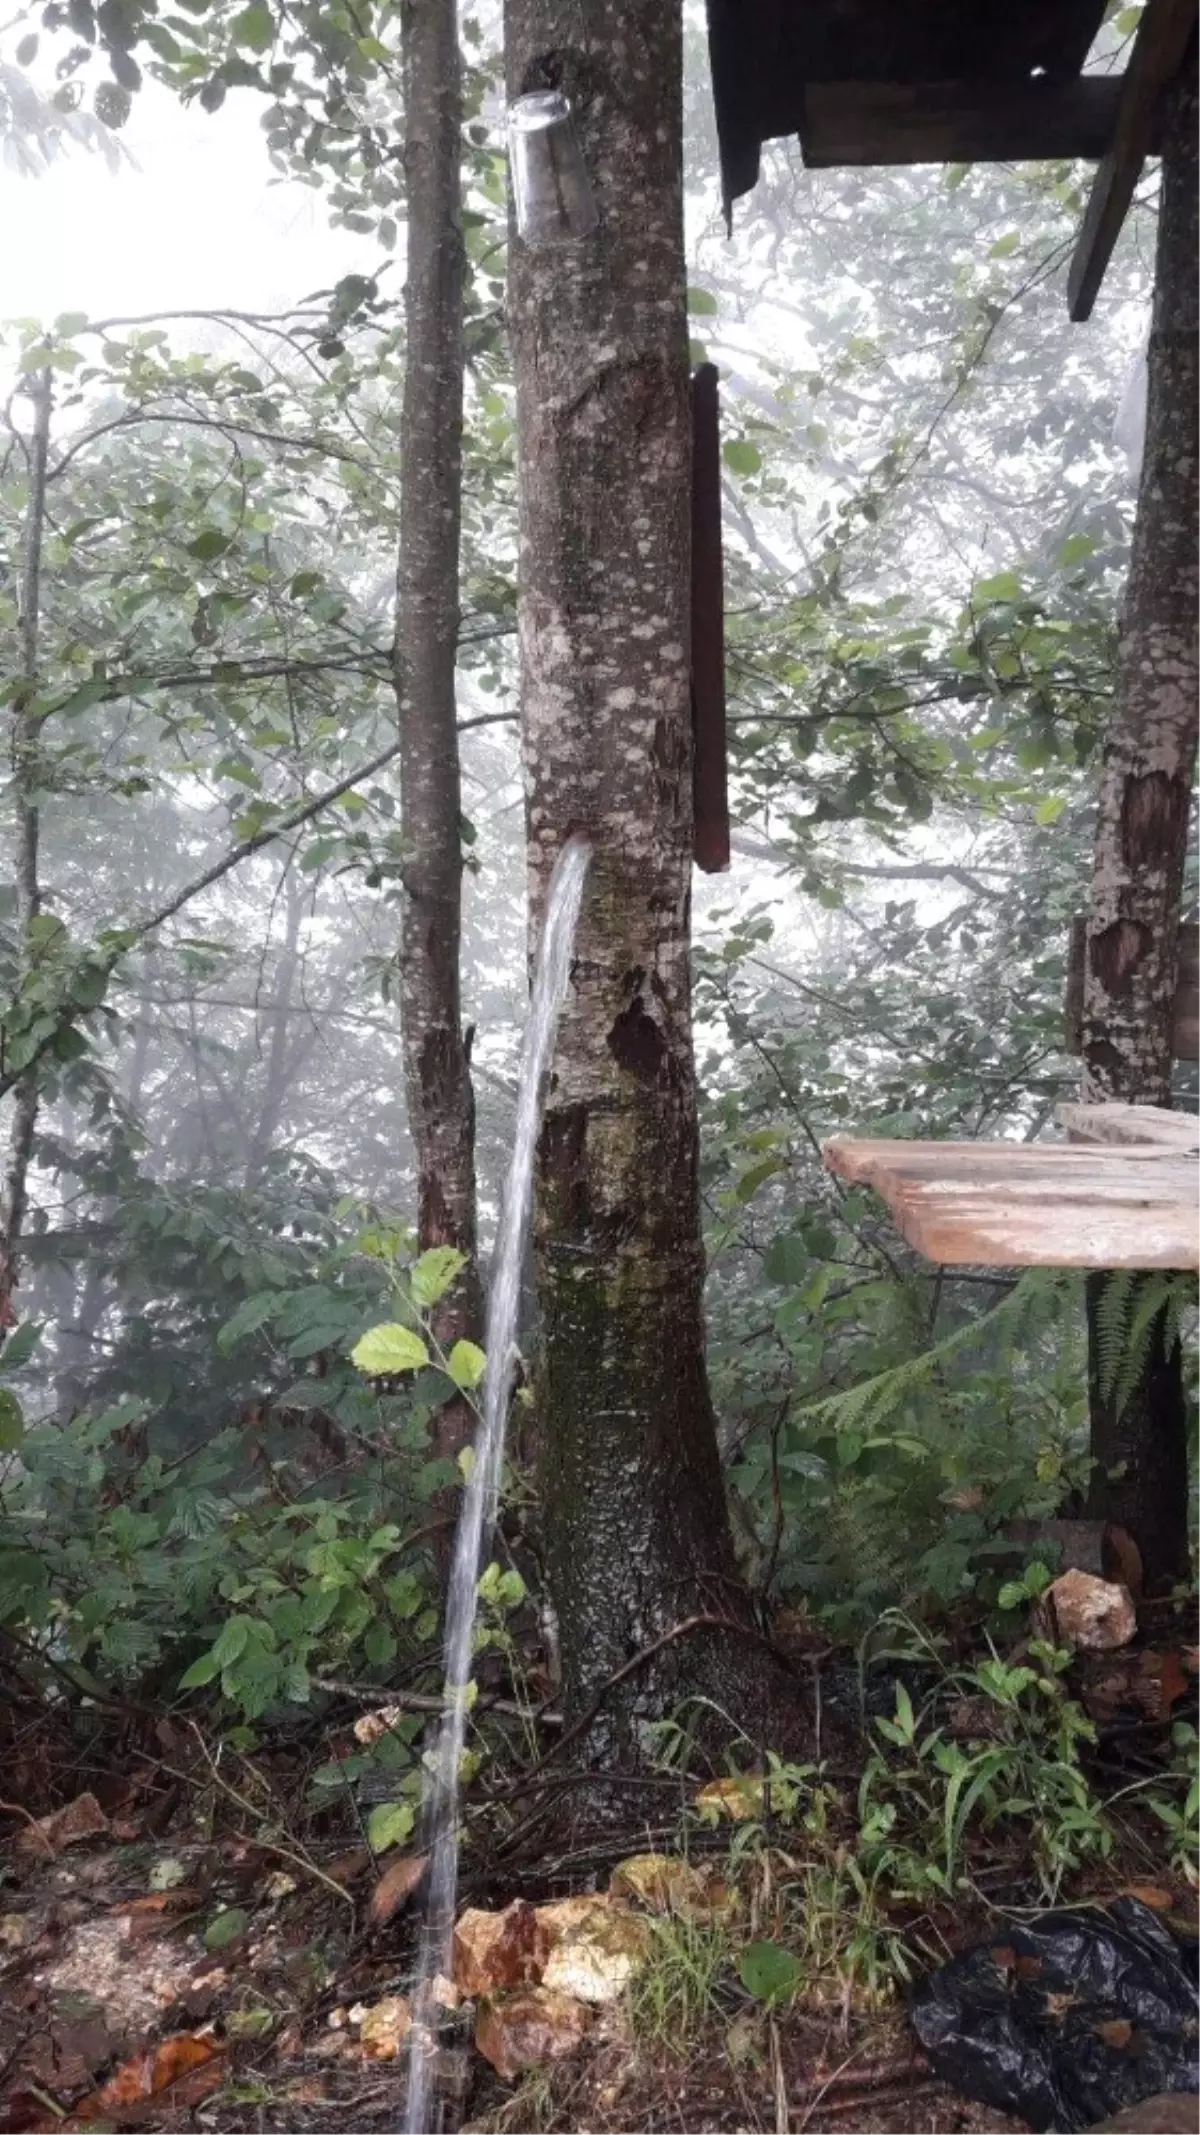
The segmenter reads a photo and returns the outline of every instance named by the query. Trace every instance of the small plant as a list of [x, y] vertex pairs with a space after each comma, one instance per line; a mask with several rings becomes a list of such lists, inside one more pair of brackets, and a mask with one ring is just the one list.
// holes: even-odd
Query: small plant
[[[877, 1718], [876, 1729], [894, 1755], [878, 1750], [867, 1761], [859, 1788], [860, 1860], [900, 1898], [922, 1902], [972, 1889], [972, 1845], [978, 1837], [1021, 1827], [1044, 1895], [1053, 1902], [1066, 1876], [1089, 1859], [1110, 1854], [1114, 1836], [1111, 1823], [1092, 1791], [1078, 1758], [1081, 1744], [1095, 1740], [1092, 1722], [1064, 1692], [1061, 1678], [1071, 1658], [1065, 1650], [1034, 1640], [1029, 1648], [1032, 1665], [1008, 1663], [995, 1655], [975, 1666], [949, 1671], [919, 1714], [904, 1684], [897, 1685], [894, 1716]], [[943, 1724], [931, 1724], [931, 1708], [945, 1705], [949, 1695], [986, 1702], [988, 1740], [955, 1738]]]
[[670, 1916], [649, 1919], [646, 1958], [629, 1989], [632, 2026], [643, 2041], [677, 2057], [687, 2052], [704, 2030], [721, 2014], [720, 1985], [731, 1972], [733, 1953], [729, 1930], [722, 1921]]

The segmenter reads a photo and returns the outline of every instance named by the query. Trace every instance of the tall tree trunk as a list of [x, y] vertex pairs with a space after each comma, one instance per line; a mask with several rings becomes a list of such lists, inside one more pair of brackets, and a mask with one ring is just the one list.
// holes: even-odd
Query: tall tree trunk
[[520, 629], [531, 908], [538, 921], [552, 864], [570, 832], [584, 829], [595, 848], [539, 1151], [536, 1215], [542, 1349], [537, 1392], [550, 1586], [560, 1625], [567, 1709], [580, 1715], [631, 1662], [589, 1733], [596, 1761], [618, 1761], [645, 1748], [642, 1723], [693, 1691], [744, 1714], [752, 1653], [739, 1631], [684, 1627], [694, 1616], [745, 1625], [747, 1605], [736, 1576], [705, 1365], [689, 949], [692, 835], [689, 637], [690, 426], [681, 185], [681, 22], [676, 0], [506, 0], [508, 93], [560, 86], [570, 97], [601, 220], [594, 235], [542, 250], [512, 240], [509, 301], [517, 391], [521, 506]]
[[[1149, 358], [1146, 443], [1120, 644], [1116, 715], [1106, 743], [1099, 799], [1092, 900], [1087, 930], [1082, 1042], [1085, 1097], [1170, 1106], [1172, 1095], [1172, 1018], [1182, 883], [1195, 756], [1198, 673], [1197, 610], [1197, 106], [1193, 60], [1173, 92], [1167, 117]], [[1152, 1584], [1188, 1575], [1187, 1463], [1181, 1359], [1157, 1338], [1139, 1385], [1121, 1413], [1101, 1389], [1094, 1329], [1105, 1277], [1090, 1279], [1092, 1514], [1126, 1524], [1138, 1542]]]
[[[407, 0], [401, 12], [405, 85], [405, 167], [407, 202], [406, 361], [401, 427], [402, 479], [395, 670], [401, 733], [400, 776], [403, 826], [408, 844], [401, 946], [401, 1018], [408, 1119], [418, 1165], [418, 1233], [421, 1249], [449, 1244], [469, 1257], [465, 1275], [439, 1306], [434, 1327], [443, 1344], [478, 1333], [480, 1316], [474, 1166], [474, 1108], [460, 994], [462, 848], [455, 674], [459, 608], [464, 257], [461, 227], [461, 75], [455, 0]], [[457, 1400], [441, 1412], [434, 1429], [437, 1452], [452, 1457], [471, 1434], [471, 1413]]]
[[[52, 405], [52, 373], [46, 368], [29, 387], [34, 410], [20, 592], [21, 678], [11, 713], [10, 756], [15, 818], [15, 918], [18, 984], [29, 974], [36, 954], [31, 929], [40, 912], [39, 847], [40, 830], [38, 721], [34, 706], [38, 679], [42, 558], [45, 524], [47, 471]], [[0, 1342], [15, 1318], [12, 1297], [19, 1278], [19, 1249], [27, 1198], [28, 1176], [39, 1105], [40, 1076], [33, 1065], [14, 1083], [7, 1159], [0, 1202]]]

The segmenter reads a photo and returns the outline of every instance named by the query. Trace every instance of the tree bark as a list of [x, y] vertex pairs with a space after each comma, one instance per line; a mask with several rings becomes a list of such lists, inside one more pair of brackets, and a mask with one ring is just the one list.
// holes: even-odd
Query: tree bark
[[689, 948], [692, 833], [689, 631], [690, 426], [681, 185], [681, 37], [679, 0], [507, 0], [508, 94], [559, 86], [569, 95], [601, 222], [591, 237], [541, 250], [512, 238], [509, 310], [517, 391], [521, 525], [519, 618], [531, 913], [536, 927], [553, 861], [572, 830], [583, 829], [595, 848], [539, 1149], [535, 1220], [542, 1343], [537, 1386], [549, 1581], [560, 1628], [567, 1714], [587, 1713], [619, 1670], [629, 1668], [587, 1731], [596, 1763], [622, 1762], [646, 1749], [644, 1724], [696, 1692], [743, 1719], [755, 1678], [745, 1596], [737, 1581], [705, 1365]]
[[[47, 468], [53, 398], [51, 371], [47, 368], [28, 387], [35, 414], [29, 459], [29, 486], [21, 576], [19, 634], [21, 653], [21, 682], [13, 702], [10, 732], [10, 757], [15, 818], [15, 926], [18, 943], [18, 983], [30, 975], [36, 955], [31, 929], [41, 910], [39, 867], [40, 818], [38, 720], [32, 705], [37, 691], [41, 610], [41, 572], [46, 510]], [[0, 1342], [15, 1320], [12, 1298], [19, 1278], [19, 1250], [27, 1198], [28, 1176], [38, 1115], [41, 1083], [37, 1064], [32, 1064], [14, 1081], [7, 1159], [0, 1202]]]
[[[455, 0], [407, 0], [402, 12], [407, 212], [406, 358], [401, 427], [402, 469], [395, 669], [401, 736], [400, 769], [402, 817], [407, 846], [400, 959], [400, 1004], [408, 1120], [418, 1165], [418, 1236], [421, 1249], [449, 1244], [468, 1257], [464, 1275], [436, 1310], [435, 1331], [444, 1345], [479, 1334], [473, 1096], [461, 1013], [460, 964], [462, 868], [460, 776], [455, 681], [458, 624], [462, 454], [464, 253], [461, 229], [461, 73]], [[471, 1436], [473, 1417], [464, 1402], [454, 1401], [434, 1421], [435, 1450], [451, 1458]]]
[[[1116, 715], [1105, 746], [1099, 797], [1092, 900], [1087, 926], [1082, 1039], [1084, 1098], [1171, 1106], [1172, 1033], [1181, 897], [1196, 746], [1197, 642], [1197, 100], [1192, 63], [1173, 90], [1166, 125], [1148, 377], [1147, 434], [1120, 644]], [[1140, 1546], [1149, 1583], [1162, 1584], [1189, 1573], [1186, 1436], [1180, 1357], [1157, 1338], [1140, 1385], [1120, 1413], [1100, 1392], [1093, 1331], [1104, 1277], [1090, 1279], [1092, 1480], [1089, 1512], [1127, 1526]]]

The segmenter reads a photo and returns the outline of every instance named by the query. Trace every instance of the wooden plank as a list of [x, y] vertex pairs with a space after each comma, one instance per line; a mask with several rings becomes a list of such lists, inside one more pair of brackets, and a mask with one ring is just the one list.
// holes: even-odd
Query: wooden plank
[[1121, 100], [1121, 80], [1114, 77], [1029, 77], [910, 83], [819, 82], [805, 84], [797, 123], [805, 162], [810, 168], [988, 161], [1103, 159], [1111, 147]]
[[693, 374], [691, 390], [693, 462], [692, 477], [692, 598], [693, 854], [696, 864], [705, 872], [722, 872], [731, 864], [727, 779], [727, 751], [718, 369], [706, 363]]
[[1088, 1104], [1072, 1102], [1056, 1106], [1056, 1118], [1075, 1142], [1143, 1146], [1150, 1143], [1173, 1149], [1182, 1154], [1200, 1153], [1200, 1119], [1193, 1113], [1169, 1111], [1159, 1107], [1112, 1101]]
[[1068, 277], [1068, 306], [1070, 319], [1079, 323], [1089, 318], [1147, 155], [1152, 153], [1163, 91], [1180, 70], [1197, 20], [1197, 0], [1147, 0], [1122, 85], [1122, 94], [1112, 144], [1096, 175]]
[[[1200, 924], [1186, 921], [1179, 926], [1176, 993], [1173, 1005], [1172, 1051], [1175, 1059], [1194, 1060], [1200, 1057]], [[1074, 916], [1069, 939], [1065, 1001], [1065, 1049], [1074, 1056], [1081, 1052], [1087, 920], [1086, 915]]]
[[1196, 1223], [1197, 1169], [1194, 1160], [1171, 1147], [1100, 1144], [923, 1143], [835, 1138], [822, 1146], [826, 1167], [851, 1183], [872, 1186], [886, 1202], [904, 1238], [930, 1260], [944, 1265], [1109, 1268], [1194, 1268], [1200, 1265]]

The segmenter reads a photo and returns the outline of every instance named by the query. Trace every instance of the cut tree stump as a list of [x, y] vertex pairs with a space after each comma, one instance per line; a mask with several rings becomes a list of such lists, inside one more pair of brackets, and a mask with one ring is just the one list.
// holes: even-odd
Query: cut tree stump
[[[1064, 1107], [1072, 1135], [1088, 1137], [1054, 1144], [833, 1139], [822, 1145], [825, 1167], [851, 1184], [871, 1186], [884, 1198], [904, 1239], [931, 1261], [943, 1265], [1195, 1270], [1200, 1264], [1197, 1234], [1197, 1121], [1150, 1108], [1116, 1106]], [[1137, 1143], [1130, 1138], [1137, 1123], [1128, 1116], [1152, 1112]]]

